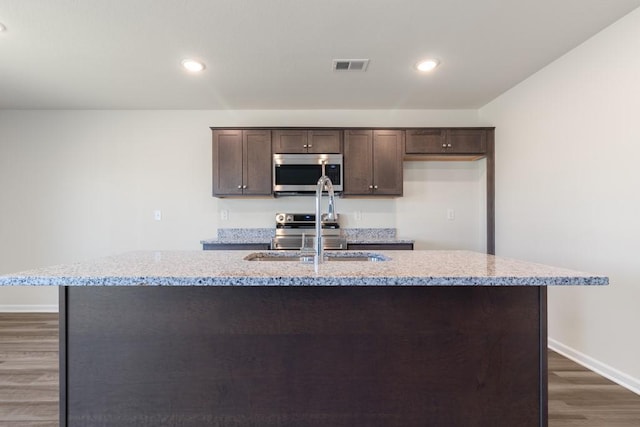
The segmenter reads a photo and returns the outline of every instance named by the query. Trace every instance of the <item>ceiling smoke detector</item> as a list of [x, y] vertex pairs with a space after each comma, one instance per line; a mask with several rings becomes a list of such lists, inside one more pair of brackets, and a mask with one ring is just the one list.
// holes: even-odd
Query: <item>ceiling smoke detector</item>
[[364, 72], [367, 68], [369, 63], [369, 59], [333, 59], [333, 71], [359, 71]]

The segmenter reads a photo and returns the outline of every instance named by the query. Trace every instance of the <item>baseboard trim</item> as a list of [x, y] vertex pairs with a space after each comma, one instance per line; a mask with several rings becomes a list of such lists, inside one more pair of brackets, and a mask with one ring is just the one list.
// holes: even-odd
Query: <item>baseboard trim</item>
[[35, 312], [58, 313], [58, 305], [53, 305], [37, 304], [31, 305], [9, 304], [0, 304], [0, 312], [10, 312], [14, 313], [31, 312]]
[[625, 388], [639, 395], [640, 395], [640, 379], [635, 378], [572, 348], [561, 343], [551, 338], [548, 338], [548, 347], [552, 350], [577, 363], [620, 385]]

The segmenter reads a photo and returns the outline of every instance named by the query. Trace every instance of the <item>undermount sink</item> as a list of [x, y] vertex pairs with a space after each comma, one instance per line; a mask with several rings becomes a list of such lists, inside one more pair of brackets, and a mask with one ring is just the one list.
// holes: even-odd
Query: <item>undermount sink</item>
[[[312, 254], [297, 252], [277, 252], [257, 252], [247, 255], [243, 260], [252, 261], [294, 261], [308, 263], [314, 262], [314, 255]], [[325, 252], [325, 261], [348, 261], [371, 262], [375, 262], [388, 261], [390, 258], [378, 253], [364, 252]]]

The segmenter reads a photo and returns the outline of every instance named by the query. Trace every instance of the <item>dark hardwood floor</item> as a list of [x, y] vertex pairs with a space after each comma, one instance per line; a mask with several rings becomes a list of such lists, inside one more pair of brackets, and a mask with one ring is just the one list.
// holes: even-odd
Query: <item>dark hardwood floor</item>
[[[0, 427], [58, 427], [58, 330], [58, 314], [28, 314], [0, 313]], [[640, 427], [640, 396], [631, 392], [555, 353], [549, 351], [549, 427]]]

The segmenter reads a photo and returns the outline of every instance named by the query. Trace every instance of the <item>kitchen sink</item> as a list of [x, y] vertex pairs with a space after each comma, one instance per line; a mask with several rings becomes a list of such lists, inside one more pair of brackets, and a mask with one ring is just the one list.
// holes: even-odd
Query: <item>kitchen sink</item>
[[[277, 262], [288, 261], [296, 261], [306, 263], [312, 263], [314, 260], [314, 255], [312, 254], [297, 252], [282, 252], [275, 251], [271, 252], [257, 252], [247, 255], [244, 259], [248, 261], [273, 261]], [[337, 261], [379, 262], [391, 259], [381, 254], [369, 252], [325, 252], [325, 260], [330, 262]]]

